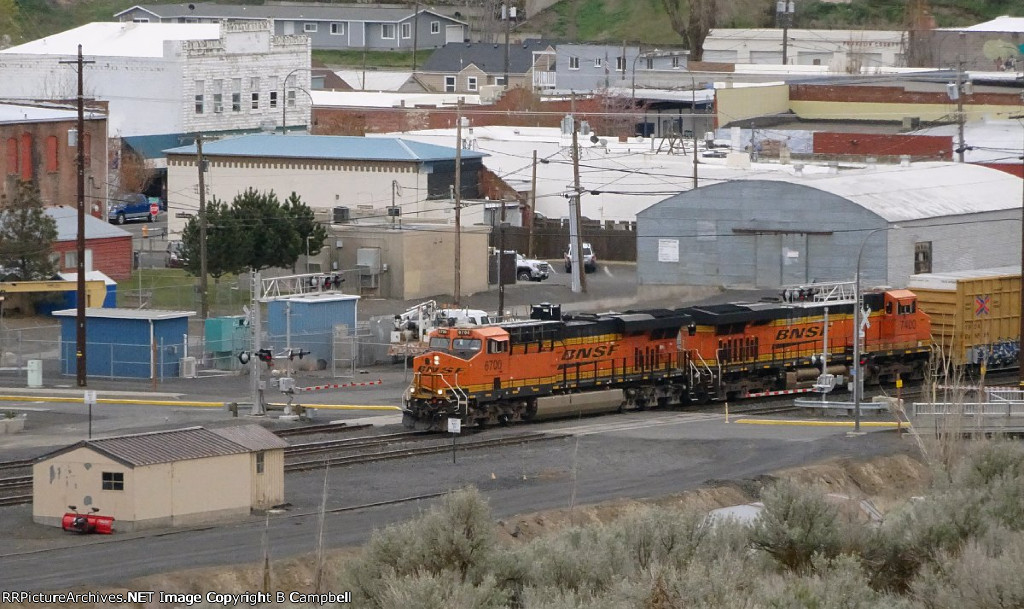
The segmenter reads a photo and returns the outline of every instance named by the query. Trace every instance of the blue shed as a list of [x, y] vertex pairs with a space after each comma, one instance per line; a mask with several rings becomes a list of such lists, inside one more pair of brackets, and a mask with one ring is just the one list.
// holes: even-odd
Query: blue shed
[[[179, 376], [179, 360], [184, 356], [188, 330], [188, 318], [196, 313], [185, 311], [146, 310], [107, 308], [87, 308], [86, 313], [86, 372], [91, 376], [114, 378], [166, 378]], [[53, 312], [61, 321], [61, 373], [67, 375], [76, 374], [76, 309], [67, 309]]]
[[277, 353], [281, 353], [290, 341], [293, 350], [301, 349], [310, 352], [312, 357], [324, 367], [334, 361], [334, 327], [345, 324], [354, 333], [356, 323], [359, 295], [328, 293], [319, 293], [268, 300], [268, 340]]
[[[106, 288], [106, 293], [102, 305], [103, 308], [113, 308], [117, 306], [117, 283], [108, 276], [100, 271], [87, 271], [85, 274], [87, 281], [98, 280], [104, 281]], [[66, 308], [75, 308], [77, 305], [77, 291], [71, 291], [66, 293]], [[77, 280], [77, 273], [57, 273], [62, 280], [76, 282]]]

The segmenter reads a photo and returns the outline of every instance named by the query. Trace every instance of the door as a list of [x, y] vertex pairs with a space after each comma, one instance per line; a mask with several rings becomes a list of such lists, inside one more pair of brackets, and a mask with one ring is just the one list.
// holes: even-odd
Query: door
[[777, 234], [757, 234], [756, 239], [755, 268], [755, 288], [776, 288], [782, 286], [781, 257], [781, 248], [782, 236]]
[[365, 29], [366, 25], [365, 22], [357, 22], [353, 21], [349, 23], [349, 46], [360, 48], [365, 46]]
[[294, 35], [295, 31], [295, 23], [292, 21], [283, 21], [283, 35]]
[[445, 29], [445, 39], [446, 43], [463, 43], [465, 38], [463, 25], [447, 25]]

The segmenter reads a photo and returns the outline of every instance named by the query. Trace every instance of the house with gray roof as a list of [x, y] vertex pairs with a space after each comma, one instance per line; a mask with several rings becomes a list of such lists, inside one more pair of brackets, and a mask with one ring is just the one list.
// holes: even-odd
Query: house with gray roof
[[417, 78], [430, 91], [452, 93], [479, 94], [483, 86], [505, 86], [506, 62], [506, 47], [508, 54], [508, 87], [533, 87], [535, 65], [549, 54], [554, 55], [554, 45], [546, 40], [529, 39], [520, 43], [512, 44], [470, 43], [450, 43], [434, 51], [416, 72]]
[[[85, 268], [87, 272], [97, 270], [117, 281], [127, 280], [131, 277], [133, 262], [133, 242], [131, 233], [86, 213], [85, 218]], [[77, 272], [77, 208], [69, 206], [55, 206], [45, 208], [45, 214], [54, 220], [57, 231], [57, 237], [53, 245], [53, 253], [57, 258], [59, 272]]]
[[156, 527], [188, 525], [231, 517], [239, 518], [284, 502], [284, 448], [289, 444], [256, 423], [236, 426], [212, 429], [193, 427], [84, 440], [44, 455], [33, 465], [33, 520], [38, 523], [58, 526], [71, 505], [79, 513], [90, 513], [94, 507], [99, 515], [114, 517], [114, 529], [121, 532]]
[[206, 23], [235, 21], [270, 20], [275, 35], [304, 35], [309, 37], [312, 48], [318, 50], [351, 50], [410, 51], [414, 49], [436, 49], [450, 42], [461, 42], [467, 38], [469, 26], [465, 22], [449, 17], [429, 8], [358, 6], [339, 6], [327, 4], [309, 5], [223, 5], [212, 3], [168, 4], [137, 5], [115, 14], [115, 18], [123, 22]]

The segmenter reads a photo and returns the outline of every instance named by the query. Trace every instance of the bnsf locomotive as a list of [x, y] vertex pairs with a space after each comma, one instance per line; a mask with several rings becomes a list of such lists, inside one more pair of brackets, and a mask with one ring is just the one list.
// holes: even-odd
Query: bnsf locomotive
[[[459, 417], [466, 425], [536, 420], [618, 410], [734, 399], [769, 391], [811, 388], [823, 372], [848, 379], [853, 366], [854, 306], [852, 284], [819, 284], [784, 292], [784, 299], [763, 302], [564, 316], [557, 305], [534, 305], [530, 320], [484, 326], [438, 328], [431, 335], [427, 354], [414, 358], [414, 378], [404, 397], [405, 426], [427, 429], [443, 428], [448, 417]], [[906, 290], [889, 290], [862, 294], [866, 315], [861, 361], [865, 384], [893, 382], [898, 374], [909, 380], [923, 378], [930, 353], [930, 320], [917, 307], [916, 295]]]

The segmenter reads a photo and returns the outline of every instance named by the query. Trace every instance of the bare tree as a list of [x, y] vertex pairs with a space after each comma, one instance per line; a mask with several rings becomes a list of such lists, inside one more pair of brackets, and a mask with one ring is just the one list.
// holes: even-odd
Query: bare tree
[[663, 5], [669, 17], [673, 29], [682, 37], [684, 44], [690, 51], [690, 61], [702, 61], [703, 55], [703, 44], [711, 29], [717, 24], [717, 0], [662, 0]]
[[152, 181], [155, 175], [155, 170], [147, 164], [146, 160], [136, 153], [130, 151], [126, 151], [121, 154], [120, 175], [119, 184], [124, 193], [140, 193], [145, 191]]

